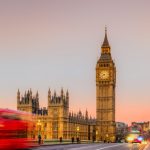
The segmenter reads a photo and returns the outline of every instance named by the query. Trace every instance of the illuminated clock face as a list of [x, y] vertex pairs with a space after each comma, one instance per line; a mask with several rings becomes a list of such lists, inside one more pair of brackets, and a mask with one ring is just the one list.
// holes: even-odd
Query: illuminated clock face
[[109, 71], [105, 70], [104, 70], [100, 72], [99, 77], [102, 79], [108, 79], [109, 77]]

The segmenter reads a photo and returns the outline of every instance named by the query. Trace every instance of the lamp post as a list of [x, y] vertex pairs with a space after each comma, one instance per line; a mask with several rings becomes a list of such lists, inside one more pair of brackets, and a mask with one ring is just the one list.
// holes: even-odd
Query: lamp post
[[77, 131], [77, 135], [78, 137], [78, 133], [80, 129], [78, 125], [76, 129]]
[[77, 132], [77, 144], [79, 141], [79, 133], [80, 129], [78, 125], [76, 128]]
[[109, 142], [109, 136], [110, 135], [106, 134], [106, 141]]
[[39, 146], [41, 143], [41, 131], [40, 133], [41, 129], [41, 121], [39, 119], [37, 123], [38, 129], [38, 140]]
[[41, 134], [40, 130], [41, 132], [41, 121], [39, 119], [37, 123], [38, 129], [38, 134], [39, 136]]
[[98, 139], [98, 130], [96, 130], [96, 142]]

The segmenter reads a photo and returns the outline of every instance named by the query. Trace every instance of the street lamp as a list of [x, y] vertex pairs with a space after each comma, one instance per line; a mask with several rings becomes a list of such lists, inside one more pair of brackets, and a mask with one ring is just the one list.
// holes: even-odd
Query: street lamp
[[78, 125], [76, 129], [77, 131], [77, 135], [78, 137], [78, 133], [80, 129]]
[[77, 127], [77, 131], [79, 131], [80, 130], [78, 125]]
[[106, 141], [109, 142], [109, 135], [108, 134], [104, 135], [106, 136]]
[[41, 121], [39, 119], [37, 123], [38, 129], [38, 135], [40, 135], [41, 127]]
[[41, 121], [39, 119], [37, 123], [38, 129], [38, 143], [41, 144], [41, 132], [40, 134], [41, 128]]
[[79, 137], [78, 133], [80, 129], [78, 125], [76, 128], [77, 132], [77, 143], [79, 142], [79, 138], [78, 135]]
[[98, 139], [98, 130], [96, 130], [96, 142]]

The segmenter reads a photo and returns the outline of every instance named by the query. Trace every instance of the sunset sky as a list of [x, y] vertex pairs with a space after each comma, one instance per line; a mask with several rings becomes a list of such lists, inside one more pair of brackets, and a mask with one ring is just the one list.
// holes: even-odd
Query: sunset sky
[[105, 25], [107, 26], [108, 34], [108, 39], [111, 46], [111, 53], [116, 65], [117, 71], [116, 96], [116, 121], [122, 121], [128, 123], [132, 121], [150, 121], [150, 0], [20, 0], [1, 0], [0, 3], [0, 107], [16, 109], [16, 93], [19, 88], [23, 96], [24, 91], [31, 88], [34, 94], [39, 90], [40, 102], [41, 107], [47, 106], [47, 96], [48, 88], [51, 88], [53, 93], [55, 89], [59, 95], [62, 86], [66, 92], [68, 88], [70, 95], [70, 110], [76, 112], [80, 109], [85, 113], [86, 107], [93, 117], [96, 113], [96, 94], [95, 69], [97, 60], [100, 56], [101, 45], [104, 38]]

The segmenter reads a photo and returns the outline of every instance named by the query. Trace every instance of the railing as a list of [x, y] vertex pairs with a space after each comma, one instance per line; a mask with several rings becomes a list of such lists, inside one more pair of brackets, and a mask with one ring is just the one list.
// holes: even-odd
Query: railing
[[[71, 140], [73, 139], [62, 139], [62, 141], [59, 140], [61, 139], [43, 139], [45, 140], [41, 140], [41, 144], [43, 145], [47, 145], [60, 144], [78, 144], [76, 143], [84, 144], [88, 144], [93, 143], [93, 142], [92, 140], [81, 140], [80, 142], [80, 139], [78, 143], [76, 138], [75, 140], [74, 138], [74, 141]], [[38, 140], [33, 140], [33, 142], [38, 143]], [[94, 143], [97, 143], [97, 141], [94, 142]]]

